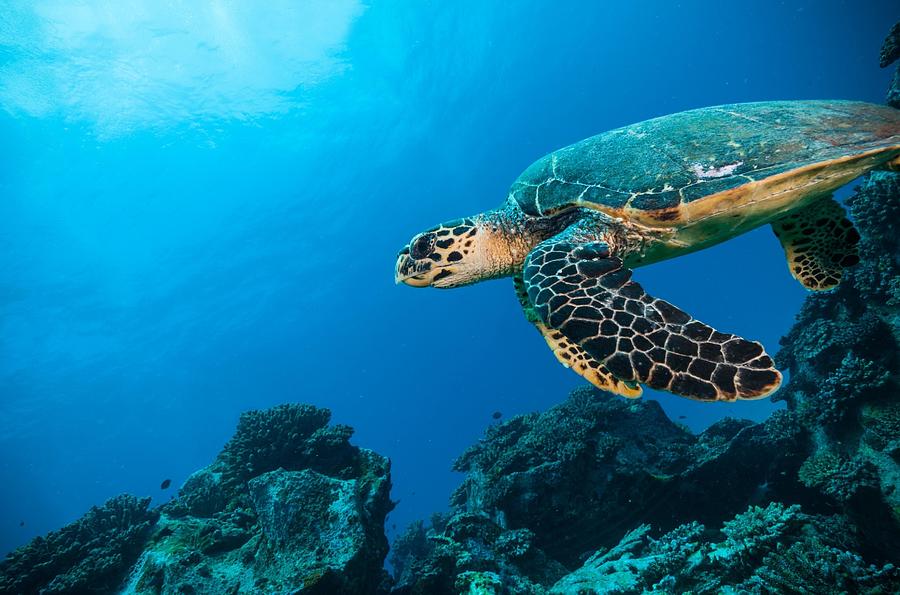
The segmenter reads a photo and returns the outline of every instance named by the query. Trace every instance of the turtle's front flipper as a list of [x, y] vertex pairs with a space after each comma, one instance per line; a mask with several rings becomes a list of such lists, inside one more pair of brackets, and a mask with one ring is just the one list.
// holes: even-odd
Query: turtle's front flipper
[[594, 386], [602, 390], [608, 391], [629, 398], [637, 398], [641, 396], [643, 390], [635, 382], [627, 383], [620, 380], [586, 353], [583, 349], [571, 341], [559, 330], [549, 329], [537, 315], [529, 301], [521, 274], [514, 276], [514, 283], [517, 295], [527, 318], [540, 332], [559, 362], [564, 366], [573, 370]]
[[564, 233], [540, 244], [526, 258], [523, 276], [529, 301], [542, 322], [559, 331], [622, 382], [638, 382], [685, 397], [706, 401], [761, 398], [777, 390], [782, 376], [759, 343], [717, 331], [666, 302], [649, 296], [638, 283], [630, 280], [631, 273], [603, 242], [578, 243], [569, 240]]
[[843, 268], [855, 265], [859, 262], [857, 247], [860, 236], [846, 216], [844, 209], [833, 198], [827, 197], [816, 201], [801, 209], [793, 211], [772, 223], [772, 228], [781, 243], [786, 255], [791, 274], [807, 288], [816, 291], [828, 290], [838, 285], [842, 276]]

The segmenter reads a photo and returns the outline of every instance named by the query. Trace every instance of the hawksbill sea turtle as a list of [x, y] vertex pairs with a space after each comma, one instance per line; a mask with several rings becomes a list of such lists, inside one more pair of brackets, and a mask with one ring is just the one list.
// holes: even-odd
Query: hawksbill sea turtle
[[767, 396], [779, 387], [782, 377], [760, 343], [715, 330], [672, 305], [649, 295], [632, 279], [631, 269], [709, 247], [769, 223], [784, 248], [791, 274], [811, 291], [827, 290], [839, 284], [843, 269], [857, 263], [858, 234], [831, 193], [873, 168], [900, 169], [900, 109], [853, 101], [777, 101], [708, 107], [652, 119], [597, 135], [546, 155], [528, 167], [512, 185], [507, 200], [496, 210], [442, 224], [416, 235], [399, 253], [395, 279], [410, 286], [448, 288], [511, 275], [526, 316], [540, 331], [559, 361], [599, 388], [628, 397], [639, 397], [642, 385], [703, 401], [751, 399]]

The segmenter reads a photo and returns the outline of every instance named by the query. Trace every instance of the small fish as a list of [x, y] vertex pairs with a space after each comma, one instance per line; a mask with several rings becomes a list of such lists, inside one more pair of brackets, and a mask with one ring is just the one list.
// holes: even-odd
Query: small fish
[[24, 519], [23, 521], [20, 521], [19, 525], [20, 527], [24, 527], [25, 525]]
[[678, 416], [678, 419], [686, 419], [687, 416], [685, 415], [682, 415]]
[[500, 411], [496, 411], [492, 414], [492, 418], [496, 420], [500, 419], [502, 417], [502, 413]]
[[170, 479], [166, 479], [164, 480], [163, 480], [160, 486], [160, 490], [164, 490], [169, 488], [171, 484], [171, 480]]

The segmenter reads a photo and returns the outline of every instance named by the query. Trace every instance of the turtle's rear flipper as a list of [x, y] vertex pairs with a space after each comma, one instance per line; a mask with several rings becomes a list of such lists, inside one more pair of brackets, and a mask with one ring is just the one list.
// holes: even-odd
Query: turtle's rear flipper
[[540, 319], [535, 312], [528, 298], [523, 279], [520, 275], [515, 275], [514, 282], [517, 296], [528, 320], [539, 330], [551, 350], [562, 365], [574, 371], [598, 389], [608, 391], [629, 398], [637, 398], [641, 396], [642, 390], [640, 386], [633, 382], [629, 383], [624, 382], [615, 377], [611, 372], [592, 358], [579, 346], [574, 343], [558, 330], [548, 328]]
[[631, 280], [631, 271], [624, 267], [620, 259], [611, 255], [606, 244], [601, 242], [581, 244], [557, 237], [538, 245], [526, 259], [523, 276], [529, 300], [541, 321], [551, 328], [558, 330], [617, 378], [626, 383], [638, 382], [654, 388], [697, 400], [710, 401], [761, 398], [776, 390], [781, 383], [781, 375], [761, 345], [730, 334], [718, 332], [668, 303], [648, 295], [639, 284]]
[[773, 230], [780, 241], [785, 252], [791, 274], [807, 288], [816, 291], [828, 290], [838, 285], [842, 276], [843, 268], [855, 265], [859, 262], [857, 247], [860, 236], [847, 217], [843, 207], [831, 197], [820, 199], [799, 210], [793, 211], [772, 223]]

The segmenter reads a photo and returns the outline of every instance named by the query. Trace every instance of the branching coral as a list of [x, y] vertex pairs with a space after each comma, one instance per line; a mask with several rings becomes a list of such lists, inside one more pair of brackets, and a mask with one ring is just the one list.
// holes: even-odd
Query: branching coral
[[581, 569], [565, 577], [550, 589], [550, 593], [622, 594], [694, 592], [699, 593], [883, 593], [894, 592], [900, 584], [900, 573], [890, 564], [882, 566], [870, 565], [835, 541], [831, 518], [803, 514], [798, 507], [773, 503], [765, 507], [753, 507], [724, 524], [721, 533], [724, 539], [717, 542], [702, 526], [695, 523], [686, 524], [656, 540], [648, 537], [649, 527], [641, 526], [624, 537], [618, 546], [607, 552], [602, 552], [589, 559]]
[[842, 595], [848, 593], [861, 593], [873, 595], [884, 595], [897, 592], [900, 587], [900, 573], [896, 567], [890, 564], [880, 567], [867, 564], [856, 554], [823, 544], [815, 539], [795, 543], [786, 548], [769, 553], [755, 575], [743, 585], [749, 592], [776, 593], [815, 593], [819, 595]]
[[263, 473], [280, 468], [291, 470], [313, 468], [335, 474], [340, 469], [322, 469], [333, 462], [334, 457], [330, 450], [337, 449], [352, 455], [347, 442], [353, 431], [345, 426], [328, 426], [331, 412], [310, 405], [284, 404], [267, 410], [247, 412], [241, 415], [237, 430], [218, 457], [216, 467], [223, 473], [223, 485], [227, 490]]
[[874, 305], [896, 299], [896, 279], [900, 271], [897, 256], [900, 245], [900, 177], [895, 173], [879, 171], [870, 173], [847, 203], [853, 217], [860, 229], [864, 230], [863, 240], [860, 244], [861, 263], [851, 272], [851, 282], [860, 293], [861, 297]]
[[877, 396], [879, 390], [885, 386], [890, 377], [890, 373], [880, 363], [859, 357], [851, 352], [845, 355], [839, 367], [825, 379], [818, 391], [810, 395], [800, 408], [801, 413], [812, 416], [818, 424], [828, 427], [837, 425], [852, 411], [857, 409], [865, 399]]
[[785, 506], [780, 503], [774, 502], [765, 507], [753, 506], [743, 513], [737, 515], [733, 520], [725, 522], [722, 528], [722, 534], [727, 538], [720, 548], [732, 552], [741, 550], [753, 555], [757, 555], [761, 552], [769, 549], [786, 534], [794, 530], [803, 521], [799, 505]]
[[812, 456], [803, 463], [799, 470], [798, 476], [801, 482], [808, 487], [820, 489], [823, 493], [840, 502], [846, 502], [862, 488], [873, 488], [878, 486], [873, 465], [860, 457], [849, 458], [830, 451], [822, 451]]
[[866, 441], [877, 450], [886, 450], [890, 444], [900, 440], [900, 402], [889, 399], [884, 399], [878, 402], [870, 403], [861, 409], [861, 422], [866, 431]]

